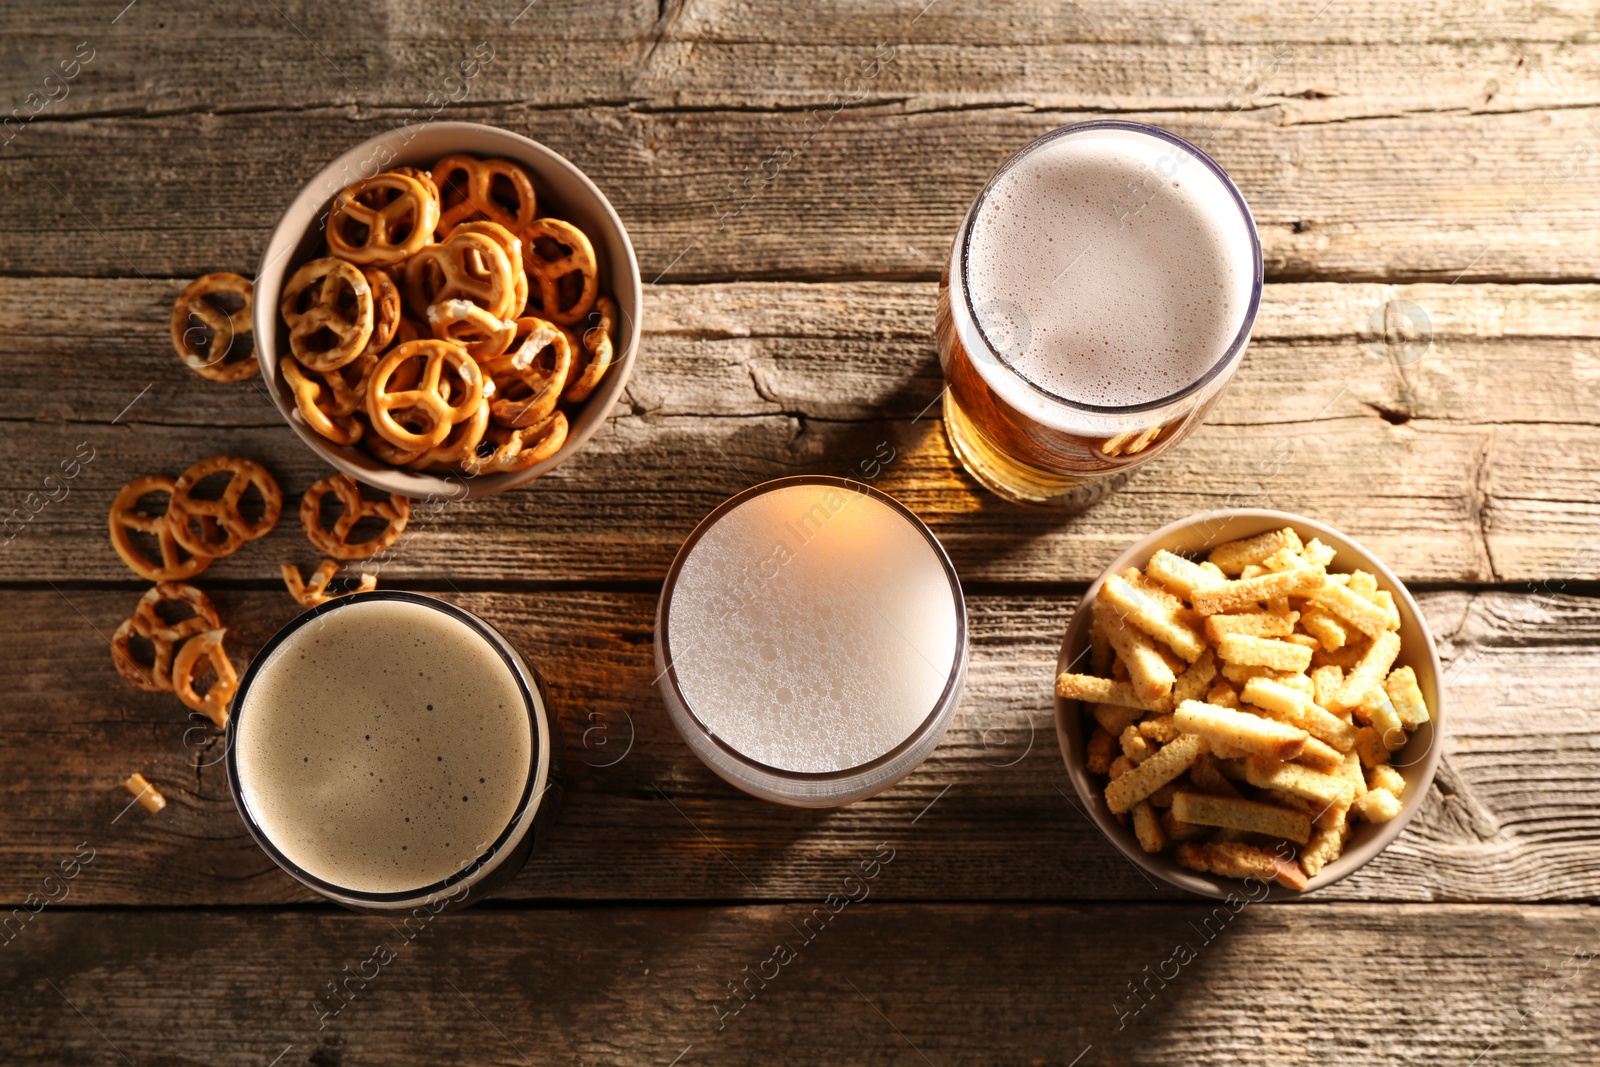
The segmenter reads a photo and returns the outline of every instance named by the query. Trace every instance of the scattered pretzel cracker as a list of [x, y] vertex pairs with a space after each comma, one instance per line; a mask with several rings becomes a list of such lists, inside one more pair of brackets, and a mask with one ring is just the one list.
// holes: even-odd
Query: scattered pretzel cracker
[[1186, 701], [1174, 712], [1174, 724], [1187, 734], [1196, 734], [1239, 750], [1280, 760], [1292, 759], [1301, 752], [1309, 736], [1306, 731], [1245, 712], [1195, 701]]
[[1292, 528], [1285, 527], [1247, 538], [1233, 541], [1217, 546], [1209, 553], [1207, 560], [1228, 574], [1238, 574], [1248, 565], [1261, 563], [1279, 551], [1286, 548], [1297, 553], [1304, 547], [1300, 537]]
[[289, 593], [301, 606], [309, 609], [327, 603], [338, 596], [351, 592], [367, 592], [376, 588], [377, 576], [371, 573], [363, 573], [356, 589], [330, 594], [326, 592], [328, 585], [336, 575], [340, 565], [337, 560], [325, 559], [308, 580], [303, 580], [297, 567], [291, 564], [281, 564], [280, 571]]
[[159, 812], [167, 805], [166, 799], [141, 773], [135, 772], [122, 783], [123, 787], [133, 794], [141, 806], [151, 813]]
[[1126, 812], [1137, 802], [1145, 799], [1159, 787], [1183, 774], [1205, 748], [1205, 740], [1198, 735], [1186, 734], [1164, 746], [1152, 756], [1109, 784], [1105, 792], [1107, 804], [1114, 813]]
[[1306, 813], [1249, 800], [1208, 795], [1203, 793], [1179, 792], [1173, 798], [1172, 811], [1175, 818], [1185, 822], [1231, 828], [1251, 832], [1263, 833], [1305, 844], [1309, 839], [1311, 828], [1310, 818]]

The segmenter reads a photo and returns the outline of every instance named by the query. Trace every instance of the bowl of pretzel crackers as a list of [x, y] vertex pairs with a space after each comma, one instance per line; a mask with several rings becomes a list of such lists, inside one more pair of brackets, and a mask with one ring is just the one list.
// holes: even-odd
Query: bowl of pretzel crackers
[[1195, 893], [1232, 901], [1291, 897], [1332, 884], [1371, 860], [1397, 836], [1426, 799], [1441, 754], [1443, 733], [1442, 675], [1432, 634], [1410, 593], [1378, 557], [1336, 529], [1296, 515], [1268, 510], [1232, 510], [1203, 514], [1163, 527], [1122, 554], [1087, 591], [1072, 618], [1057, 661], [1056, 728], [1069, 775], [1092, 820], [1127, 857], [1148, 874]]
[[315, 176], [290, 205], [265, 248], [254, 291], [253, 325], [260, 371], [280, 412], [302, 439], [340, 471], [391, 493], [435, 498], [491, 495], [536, 479], [570, 457], [604, 424], [626, 385], [638, 344], [642, 289], [635, 254], [623, 224], [602, 192], [569, 161], [541, 144], [506, 130], [474, 123], [436, 122], [397, 128], [349, 150]]

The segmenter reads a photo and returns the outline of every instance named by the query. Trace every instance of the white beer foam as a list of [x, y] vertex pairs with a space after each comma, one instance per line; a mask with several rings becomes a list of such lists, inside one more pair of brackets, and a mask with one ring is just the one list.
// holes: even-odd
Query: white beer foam
[[510, 823], [531, 772], [532, 736], [526, 707], [514, 675], [493, 647], [465, 623], [424, 605], [389, 600], [345, 605], [303, 626], [272, 652], [252, 682], [240, 711], [236, 754], [242, 797], [260, 829], [289, 860], [315, 877], [350, 891], [385, 893], [419, 889], [453, 875], [477, 859]]
[[[1164, 140], [1134, 131], [1097, 129], [1062, 136], [1024, 155], [1002, 174], [971, 221], [965, 282], [984, 333], [1018, 374], [1059, 398], [1082, 404], [1120, 408], [1159, 400], [1198, 380], [1221, 358], [1240, 329], [1251, 297], [1254, 254], [1249, 228], [1226, 186], [1202, 161]], [[979, 371], [1010, 400], [998, 368], [979, 360]]]
[[934, 709], [961, 656], [955, 600], [943, 563], [921, 532], [888, 505], [867, 495], [828, 485], [782, 487], [751, 498], [722, 516], [694, 545], [680, 569], [667, 614], [673, 668], [684, 700], [708, 731], [747, 757], [777, 770], [831, 772], [857, 767], [894, 749], [921, 725]]

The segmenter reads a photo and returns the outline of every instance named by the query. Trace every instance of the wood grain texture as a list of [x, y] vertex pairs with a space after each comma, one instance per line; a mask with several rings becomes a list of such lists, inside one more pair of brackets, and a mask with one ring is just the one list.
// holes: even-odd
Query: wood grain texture
[[[579, 165], [615, 203], [638, 248], [644, 278], [677, 280], [935, 277], [970, 200], [1003, 160], [1040, 133], [1099, 112], [1024, 105], [918, 110], [887, 102], [794, 111], [720, 109], [661, 112], [625, 106], [546, 107], [523, 102], [481, 107], [468, 101], [447, 111], [451, 118], [488, 121], [542, 141]], [[1600, 274], [1600, 244], [1570, 237], [1596, 231], [1593, 185], [1600, 109], [1576, 106], [1481, 115], [1436, 111], [1288, 126], [1272, 111], [1198, 112], [1141, 107], [1127, 115], [1174, 130], [1205, 148], [1231, 173], [1252, 207], [1271, 280], [1589, 280]], [[351, 146], [415, 117], [410, 109], [352, 106], [244, 113], [114, 116], [32, 124], [0, 154], [0, 253], [5, 273], [147, 277], [195, 276], [222, 263], [254, 263], [283, 207], [318, 168]], [[105, 169], [76, 163], [109, 159], [146, 182], [107, 181]]]
[[[537, 900], [806, 900], [822, 891], [840, 863], [886, 837], [915, 857], [882, 892], [897, 899], [1132, 899], [1179, 896], [1150, 884], [1078, 813], [1055, 738], [1050, 694], [1056, 651], [1076, 596], [969, 596], [973, 654], [965, 693], [949, 733], [926, 763], [893, 790], [834, 812], [798, 811], [758, 802], [725, 785], [693, 757], [671, 726], [653, 685], [653, 594], [578, 592], [444, 594], [503, 629], [546, 675], [565, 736], [571, 793], [549, 849], [532, 861], [504, 895]], [[104, 638], [131, 610], [138, 592], [67, 589], [12, 593], [0, 627], [16, 662], [13, 696], [0, 712], [7, 743], [1, 775], [8, 813], [0, 901], [16, 905], [83, 840], [101, 857], [74, 888], [73, 901], [88, 904], [240, 905], [309, 899], [247, 837], [230, 800], [213, 732], [197, 727], [170, 695], [139, 693], [116, 680]], [[1600, 824], [1592, 800], [1600, 774], [1600, 716], [1589, 681], [1600, 666], [1600, 618], [1592, 600], [1559, 595], [1448, 592], [1424, 595], [1423, 604], [1449, 667], [1448, 748], [1436, 787], [1415, 823], [1376, 861], [1317, 900], [1580, 900], [1600, 893]], [[239, 667], [270, 633], [299, 611], [284, 592], [223, 589], [214, 594]], [[139, 769], [171, 802], [157, 816], [131, 809], [119, 781]]]
[[[408, 534], [390, 571], [396, 580], [659, 580], [692, 526], [726, 497], [761, 480], [795, 473], [871, 473], [862, 464], [893, 450], [876, 483], [915, 509], [938, 534], [966, 581], [1089, 582], [1119, 550], [1160, 524], [1211, 508], [1270, 505], [1334, 523], [1373, 548], [1409, 582], [1521, 581], [1600, 578], [1600, 555], [1582, 548], [1600, 534], [1599, 286], [1269, 285], [1253, 342], [1210, 421], [1171, 453], [1145, 466], [1125, 490], [1068, 522], [1006, 505], [978, 488], [951, 456], [938, 419], [941, 382], [931, 328], [936, 291], [932, 283], [738, 284], [651, 287], [639, 365], [613, 421], [579, 456], [531, 488], [453, 508]], [[16, 513], [0, 551], [0, 578], [11, 581], [132, 579], [105, 542], [104, 517], [118, 486], [141, 473], [171, 473], [221, 449], [256, 457], [276, 473], [290, 502], [327, 468], [286, 429], [257, 382], [222, 386], [195, 378], [172, 356], [165, 326], [179, 281], [0, 278], [0, 357], [14, 414], [0, 421], [0, 443], [16, 461], [0, 473], [0, 518]], [[274, 580], [281, 561], [312, 561], [290, 510], [276, 535], [213, 567], [212, 577]], [[86, 441], [95, 455], [63, 497], [22, 522], [45, 498], [43, 479]]]
[[[863, 886], [874, 894], [820, 924], [817, 902], [720, 910], [631, 908], [449, 914], [407, 930], [390, 920], [321, 913], [44, 913], [0, 958], [0, 980], [11, 993], [0, 1006], [0, 1052], [15, 1062], [182, 1064], [229, 1065], [399, 1063], [743, 1064], [781, 1059], [785, 1064], [1210, 1065], [1346, 1065], [1483, 1062], [1530, 1067], [1588, 1062], [1600, 1039], [1600, 1011], [1592, 995], [1600, 916], [1593, 907], [1441, 907], [1424, 911], [1365, 905], [1212, 907], [1199, 905], [1117, 907], [896, 905], [874, 899], [919, 860], [907, 849]], [[347, 975], [350, 998], [334, 1017], [326, 987]], [[787, 963], [770, 962], [778, 943], [794, 946]], [[1308, 981], [1307, 945], [1317, 945], [1315, 981]]]

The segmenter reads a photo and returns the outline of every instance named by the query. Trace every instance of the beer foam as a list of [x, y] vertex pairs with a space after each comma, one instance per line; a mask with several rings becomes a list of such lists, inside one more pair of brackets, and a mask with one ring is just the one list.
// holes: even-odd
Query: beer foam
[[679, 569], [666, 616], [673, 670], [685, 703], [707, 730], [740, 753], [773, 769], [803, 772], [832, 772], [857, 767], [896, 748], [929, 717], [957, 669], [962, 653], [955, 596], [940, 556], [921, 531], [890, 505], [861, 492], [819, 483], [781, 487], [750, 498], [721, 516], [693, 545]]
[[334, 886], [359, 892], [390, 893], [419, 889], [455, 874], [480, 857], [510, 823], [531, 775], [532, 733], [525, 701], [510, 668], [488, 642], [464, 622], [422, 604], [379, 599], [340, 607], [294, 631], [261, 665], [239, 709], [235, 756], [243, 801], [265, 836], [296, 866]]
[[[1162, 139], [1135, 131], [1098, 128], [1060, 136], [1021, 155], [997, 177], [969, 225], [964, 282], [976, 319], [993, 347], [1018, 375], [1057, 398], [1100, 407], [1126, 407], [1158, 401], [1199, 380], [1223, 356], [1245, 320], [1254, 281], [1254, 243], [1244, 217], [1226, 186], [1199, 158]], [[979, 360], [979, 372], [1005, 394], [998, 368]]]

